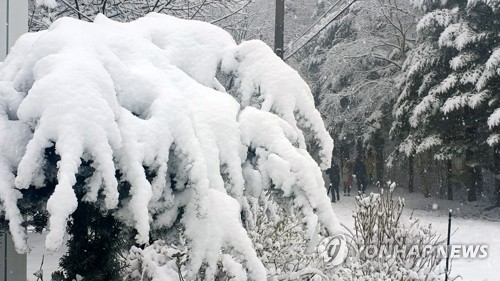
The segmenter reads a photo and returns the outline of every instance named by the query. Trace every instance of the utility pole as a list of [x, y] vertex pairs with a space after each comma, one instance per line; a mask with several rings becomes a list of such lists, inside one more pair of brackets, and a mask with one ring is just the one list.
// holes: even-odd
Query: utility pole
[[275, 26], [275, 40], [274, 38], [275, 46], [274, 48], [276, 55], [283, 59], [284, 49], [284, 5], [285, 7], [284, 2], [286, 0], [276, 0]]

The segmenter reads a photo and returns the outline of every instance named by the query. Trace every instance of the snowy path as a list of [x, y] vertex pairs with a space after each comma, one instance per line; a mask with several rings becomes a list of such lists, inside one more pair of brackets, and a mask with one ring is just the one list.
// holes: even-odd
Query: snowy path
[[[425, 198], [419, 193], [412, 194], [398, 193], [405, 198], [406, 205], [405, 210], [405, 217], [408, 218], [414, 209], [414, 216], [419, 218], [424, 223], [432, 223], [433, 229], [445, 237], [447, 230], [447, 210], [451, 208], [457, 215], [452, 222], [452, 231], [456, 231], [452, 237], [452, 243], [488, 244], [489, 248], [488, 258], [480, 260], [457, 260], [453, 262], [452, 273], [461, 275], [464, 281], [500, 281], [498, 266], [500, 262], [500, 209], [493, 214], [488, 214], [488, 220], [483, 219], [485, 216], [478, 213], [478, 208], [464, 205], [459, 202], [453, 202], [431, 198]], [[45, 273], [44, 280], [50, 280], [50, 273], [58, 268], [58, 258], [63, 254], [64, 248], [52, 254], [45, 250], [44, 245], [45, 234], [30, 234], [29, 242], [32, 247], [32, 252], [28, 257], [28, 280], [33, 281], [37, 279], [31, 274], [39, 269], [42, 257], [45, 253], [45, 260], [43, 268]], [[349, 197], [341, 197], [340, 203], [334, 203], [333, 207], [340, 221], [347, 226], [353, 226], [352, 212], [354, 208], [354, 196]], [[433, 203], [437, 205], [437, 209], [432, 208]]]

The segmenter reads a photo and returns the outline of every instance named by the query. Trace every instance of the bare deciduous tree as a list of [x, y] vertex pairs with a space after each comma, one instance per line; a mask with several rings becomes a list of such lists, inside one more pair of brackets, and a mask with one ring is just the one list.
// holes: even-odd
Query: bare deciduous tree
[[30, 0], [30, 8], [29, 31], [36, 31], [45, 29], [56, 19], [64, 16], [73, 17], [83, 20], [92, 21], [97, 14], [101, 13], [114, 20], [124, 22], [133, 20], [152, 12], [169, 14], [180, 18], [195, 19], [211, 22], [217, 22], [227, 20], [238, 14], [243, 14], [244, 10], [254, 0], [143, 0], [139, 1], [127, 0], [56, 0], [57, 6], [51, 9], [42, 5], [38, 6], [35, 0]]

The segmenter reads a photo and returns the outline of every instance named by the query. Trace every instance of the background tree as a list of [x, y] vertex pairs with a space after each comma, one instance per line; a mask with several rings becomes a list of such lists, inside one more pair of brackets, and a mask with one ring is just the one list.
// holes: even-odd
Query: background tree
[[147, 0], [143, 1], [121, 0], [88, 1], [84, 0], [30, 0], [29, 11], [30, 15], [29, 22], [29, 31], [36, 31], [48, 28], [52, 22], [61, 17], [72, 17], [91, 22], [97, 14], [101, 13], [114, 20], [122, 22], [128, 22], [144, 16], [151, 12], [163, 13], [175, 16], [180, 18], [202, 20], [202, 21], [213, 22], [232, 20], [231, 16], [244, 14], [245, 8], [252, 4], [253, 0]]
[[[463, 173], [463, 180], [468, 190], [467, 201], [476, 201], [477, 191], [481, 184], [481, 167], [495, 170], [492, 159], [498, 158], [496, 147], [498, 141], [497, 128], [498, 88], [500, 79], [498, 74], [499, 48], [498, 31], [500, 30], [499, 3], [494, 1], [416, 1], [418, 6], [427, 13], [420, 21], [417, 28], [419, 36], [418, 45], [410, 54], [403, 68], [405, 75], [402, 91], [393, 110], [395, 120], [392, 126], [392, 135], [401, 141], [397, 150], [409, 158], [429, 150], [433, 150], [436, 159], [448, 161], [457, 158], [463, 158], [465, 162]], [[494, 197], [498, 205], [498, 180]], [[492, 20], [485, 21], [485, 17]]]
[[[384, 150], [388, 136], [387, 132], [391, 121], [390, 111], [397, 94], [396, 82], [407, 52], [413, 45], [415, 37], [415, 10], [405, 1], [390, 1], [375, 0], [355, 2], [339, 19], [335, 21], [314, 41], [310, 44], [297, 61], [301, 60], [301, 70], [315, 91], [316, 102], [330, 131], [334, 131], [341, 158], [350, 158], [349, 151], [354, 151], [359, 142], [360, 155], [372, 150], [377, 160], [377, 181], [383, 182], [384, 158]], [[325, 0], [320, 8], [328, 7]], [[340, 6], [331, 13], [339, 12]]]
[[[97, 14], [102, 13], [114, 20], [122, 22], [129, 22], [152, 12], [167, 14], [186, 19], [192, 19], [210, 22], [219, 26], [231, 33], [237, 42], [245, 40], [259, 39], [272, 46], [274, 38], [274, 22], [275, 2], [266, 0], [169, 0], [153, 0], [141, 1], [119, 0], [95, 1], [73, 0], [65, 0], [41, 1], [29, 0], [29, 31], [35, 31], [47, 29], [54, 20], [66, 16], [88, 21], [92, 21]], [[316, 3], [306, 0], [285, 1], [285, 19], [286, 23], [285, 42], [290, 42], [298, 37], [300, 32], [306, 29], [314, 19], [314, 14]]]

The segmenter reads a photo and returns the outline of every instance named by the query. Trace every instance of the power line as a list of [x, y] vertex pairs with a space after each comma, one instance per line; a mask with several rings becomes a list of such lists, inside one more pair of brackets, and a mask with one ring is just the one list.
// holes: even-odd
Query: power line
[[[290, 46], [294, 44], [301, 39], [305, 35], [315, 26], [333, 10], [333, 8], [337, 6], [337, 4], [344, 0], [339, 0], [331, 6], [323, 15], [321, 15], [319, 19], [305, 30], [300, 36], [291, 43], [288, 45]], [[288, 50], [288, 46], [285, 50], [286, 51]]]
[[314, 34], [303, 44], [294, 51], [289, 55], [284, 58], [285, 62], [287, 60], [295, 54], [301, 49], [308, 43], [317, 35], [327, 27], [335, 20], [346, 10], [355, 2], [358, 0], [355, 0], [351, 1], [351, 2], [338, 12], [338, 14], [336, 15], [327, 23], [319, 30]]

